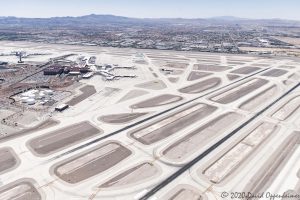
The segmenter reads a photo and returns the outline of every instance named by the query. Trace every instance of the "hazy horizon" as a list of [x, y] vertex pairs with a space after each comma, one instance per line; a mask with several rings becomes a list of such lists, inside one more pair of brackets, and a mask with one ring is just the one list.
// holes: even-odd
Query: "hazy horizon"
[[163, 1], [153, 0], [151, 2], [134, 0], [91, 0], [87, 1], [79, 0], [65, 0], [61, 1], [57, 0], [28, 0], [24, 1], [18, 0], [11, 2], [6, 1], [1, 2], [0, 13], [1, 16], [9, 16], [31, 18], [65, 17], [70, 16], [75, 17], [93, 14], [102, 15], [112, 15], [128, 17], [143, 18], [209, 18], [223, 16], [232, 16], [241, 18], [258, 19], [272, 19], [276, 18], [294, 20], [300, 20], [300, 13], [297, 11], [300, 6], [300, 2], [296, 0], [288, 0], [284, 1], [276, 0], [254, 0], [250, 1], [230, 0], [226, 0], [222, 1], [212, 0], [208, 2], [203, 0], [197, 0], [175, 1], [167, 0]]
[[6, 16], [0, 15], [0, 17], [12, 17], [21, 18], [36, 19], [40, 18], [43, 19], [54, 18], [73, 17], [81, 17], [93, 15], [97, 15], [102, 16], [100, 15], [107, 16], [124, 17], [128, 18], [145, 19], [207, 19], [220, 18], [225, 17], [223, 18], [230, 17], [231, 17], [239, 19], [259, 20], [270, 20], [274, 19], [287, 20], [296, 21], [300, 21], [300, 19], [296, 19], [278, 18], [280, 17], [274, 18], [254, 18], [246, 17], [232, 16], [226, 15], [218, 16], [200, 17], [193, 17], [195, 18], [189, 17], [133, 17], [127, 16], [117, 15], [106, 13], [91, 13], [89, 14], [74, 16], [67, 15], [63, 16], [57, 16], [39, 17], [32, 17], [14, 16]]

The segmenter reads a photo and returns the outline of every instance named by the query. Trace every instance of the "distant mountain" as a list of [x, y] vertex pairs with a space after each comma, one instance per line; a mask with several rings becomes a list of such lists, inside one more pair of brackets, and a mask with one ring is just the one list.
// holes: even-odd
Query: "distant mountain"
[[217, 20], [232, 21], [237, 21], [246, 20], [250, 20], [246, 18], [241, 18], [233, 16], [218, 16], [216, 17], [206, 18], [208, 19]]
[[0, 17], [0, 28], [10, 27], [8, 28], [19, 27], [25, 28], [27, 27], [31, 28], [56, 27], [93, 27], [107, 25], [140, 25], [140, 24], [147, 25], [159, 24], [166, 25], [188, 24], [197, 25], [212, 25], [241, 24], [239, 25], [255, 24], [271, 26], [300, 26], [300, 22], [298, 21], [278, 19], [252, 19], [240, 18], [232, 16], [224, 16], [208, 18], [189, 19], [181, 18], [134, 18], [118, 16], [110, 15], [100, 15], [93, 14], [84, 16], [76, 17], [63, 17], [41, 18], [29, 18], [7, 17]]

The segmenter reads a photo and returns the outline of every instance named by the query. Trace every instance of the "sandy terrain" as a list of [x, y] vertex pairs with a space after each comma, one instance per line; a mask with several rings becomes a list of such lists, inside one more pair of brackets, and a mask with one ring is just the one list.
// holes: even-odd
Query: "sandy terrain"
[[219, 103], [226, 104], [227, 104], [237, 100], [242, 97], [252, 92], [268, 83], [268, 81], [261, 79], [254, 79], [252, 80], [247, 82], [232, 89], [228, 91], [226, 91], [219, 95], [212, 98], [210, 99], [217, 102]]
[[287, 72], [288, 74], [288, 71], [280, 69], [272, 69], [262, 74], [262, 76], [275, 77], [279, 77], [286, 74]]
[[0, 137], [0, 142], [2, 142], [13, 139], [19, 137], [20, 137], [27, 134], [34, 133], [32, 132], [37, 131], [49, 128], [59, 124], [59, 122], [51, 119], [50, 119], [43, 122], [38, 125], [31, 128], [30, 128], [20, 131], [9, 134], [4, 135]]
[[267, 123], [263, 123], [258, 126], [244, 138], [235, 146], [227, 152], [219, 159], [213, 163], [206, 169], [202, 172], [211, 182], [215, 183], [219, 183], [232, 174], [234, 170], [235, 170], [240, 166], [242, 162], [246, 162], [245, 160], [251, 155], [252, 155], [257, 148], [269, 137], [275, 132], [277, 128], [274, 124]]
[[253, 73], [261, 69], [262, 68], [254, 67], [244, 67], [231, 71], [231, 73], [238, 74], [244, 74], [244, 75]]
[[0, 151], [0, 174], [1, 174], [13, 168], [17, 165], [17, 161], [18, 162], [14, 152], [11, 151], [13, 150], [6, 148], [1, 148]]
[[28, 142], [28, 145], [32, 151], [37, 154], [45, 156], [55, 152], [63, 149], [71, 145], [73, 145], [81, 141], [83, 141], [89, 138], [97, 135], [101, 133], [102, 131], [97, 128], [93, 126], [88, 122], [83, 122], [81, 123], [72, 125], [52, 132], [43, 135], [38, 137], [34, 138]]
[[274, 38], [279, 40], [293, 45], [300, 46], [300, 38], [285, 37], [279, 37], [278, 36], [274, 37]]
[[192, 81], [197, 80], [201, 78], [207, 77], [208, 76], [213, 74], [211, 73], [204, 72], [192, 71], [189, 75], [187, 79], [188, 81]]
[[81, 154], [70, 160], [66, 160], [61, 164], [54, 166], [54, 174], [64, 181], [68, 183], [73, 184], [80, 182], [91, 177], [103, 172], [116, 165], [123, 160], [132, 154], [130, 150], [121, 145], [117, 143], [112, 142], [104, 145], [99, 145], [95, 148], [87, 153]]
[[165, 89], [167, 87], [164, 82], [160, 81], [162, 80], [158, 80], [156, 81], [152, 81], [136, 85], [136, 87], [142, 88], [144, 89], [159, 90]]
[[99, 188], [118, 187], [122, 187], [140, 183], [146, 181], [144, 180], [150, 179], [155, 176], [158, 175], [159, 171], [153, 164], [149, 163], [143, 163], [127, 170], [124, 172], [112, 178], [106, 182], [99, 186]]
[[0, 199], [3, 200], [42, 200], [42, 198], [41, 196], [35, 187], [29, 182], [27, 182], [23, 181], [25, 182], [13, 183], [0, 188]]
[[230, 81], [236, 80], [237, 79], [241, 77], [238, 75], [228, 74], [227, 77]]
[[293, 134], [287, 139], [283, 141], [281, 146], [276, 151], [272, 156], [272, 157], [268, 159], [262, 169], [260, 169], [258, 173], [250, 180], [248, 184], [244, 189], [244, 191], [249, 192], [253, 193], [251, 194], [256, 194], [260, 192], [264, 192], [271, 184], [274, 180], [280, 171], [286, 163], [297, 148], [299, 148], [300, 142], [300, 136], [299, 132], [296, 132]]
[[277, 111], [271, 116], [275, 118], [276, 118], [280, 120], [285, 120], [292, 116], [298, 109], [299, 111], [300, 105], [300, 96], [296, 96], [298, 97], [295, 97], [289, 101]]
[[163, 150], [162, 154], [165, 158], [169, 160], [178, 162], [184, 160], [195, 152], [201, 150], [201, 148], [224, 132], [226, 130], [232, 126], [237, 122], [243, 118], [242, 116], [235, 113], [228, 113], [217, 118], [198, 128], [176, 142], [172, 144], [164, 150]]
[[193, 187], [189, 185], [179, 185], [171, 191], [162, 198], [162, 199], [169, 200], [202, 200], [203, 198], [201, 193], [198, 189]]
[[175, 77], [171, 77], [167, 79], [172, 83], [177, 83], [179, 80], [178, 76], [177, 78]]
[[138, 97], [148, 94], [148, 93], [147, 91], [139, 90], [133, 90], [129, 92], [118, 101], [121, 102], [125, 101]]
[[207, 90], [214, 88], [221, 84], [221, 79], [219, 78], [212, 78], [205, 80], [189, 86], [179, 89], [179, 92], [184, 93], [190, 94], [194, 94], [206, 91]]
[[107, 115], [99, 117], [98, 120], [105, 122], [105, 123], [118, 124], [128, 123], [135, 120], [136, 119], [140, 118], [140, 117], [145, 115], [148, 113], [123, 113], [121, 114]]
[[278, 93], [278, 88], [275, 86], [271, 86], [265, 90], [241, 104], [240, 108], [246, 110], [250, 111], [254, 111], [258, 109], [257, 108], [263, 104], [265, 104], [270, 99]]
[[74, 97], [74, 98], [67, 102], [65, 103], [71, 106], [74, 106], [84, 100], [88, 98], [97, 92], [94, 87], [95, 86], [91, 86], [87, 85], [80, 89], [80, 91], [83, 93], [78, 96]]
[[180, 96], [167, 94], [163, 94], [165, 95], [162, 95], [149, 99], [133, 105], [131, 106], [130, 107], [134, 109], [145, 108], [160, 106], [161, 106], [165, 105], [170, 104], [181, 101], [183, 98]]
[[160, 120], [159, 122], [152, 123], [137, 129], [137, 130], [130, 132], [130, 136], [144, 144], [149, 145], [164, 139], [192, 124], [206, 117], [214, 112], [216, 108], [208, 105], [202, 104], [196, 104], [185, 109], [172, 115]]
[[225, 71], [233, 68], [229, 67], [221, 66], [213, 65], [209, 65], [195, 64], [194, 66], [194, 70], [208, 71], [213, 72], [220, 72]]

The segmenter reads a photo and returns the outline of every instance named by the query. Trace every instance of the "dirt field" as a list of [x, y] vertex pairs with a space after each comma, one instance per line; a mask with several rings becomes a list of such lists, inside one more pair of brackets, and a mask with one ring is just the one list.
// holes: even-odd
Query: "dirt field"
[[175, 77], [171, 77], [167, 79], [172, 83], [177, 83], [179, 79], [177, 76], [177, 78]]
[[268, 83], [270, 81], [268, 81], [261, 79], [253, 79], [228, 91], [226, 91], [210, 99], [212, 100], [219, 103], [226, 104], [233, 102], [254, 91]]
[[300, 38], [285, 37], [274, 37], [274, 38], [289, 44], [296, 45], [300, 45]]
[[287, 73], [288, 73], [288, 71], [280, 69], [272, 69], [262, 74], [262, 76], [273, 77], [279, 77]]
[[166, 94], [164, 94], [144, 101], [133, 105], [131, 106], [130, 107], [134, 109], [145, 108], [161, 106], [165, 105], [170, 104], [181, 101], [183, 98], [181, 96]]
[[99, 186], [99, 188], [118, 187], [126, 186], [136, 184], [143, 182], [148, 179], [150, 179], [159, 173], [159, 170], [152, 164], [147, 162], [134, 167], [112, 178], [103, 184]]
[[28, 145], [32, 151], [37, 154], [43, 156], [51, 154], [58, 151], [75, 144], [79, 142], [87, 139], [93, 136], [100, 134], [102, 131], [97, 128], [96, 128], [89, 123], [87, 122], [83, 122], [81, 123], [72, 125], [43, 135], [33, 139], [28, 142]]
[[87, 85], [80, 89], [80, 91], [83, 93], [81, 94], [80, 95], [75, 97], [66, 103], [67, 104], [71, 106], [74, 106], [84, 100], [88, 98], [97, 92], [94, 87], [94, 86]]
[[162, 198], [162, 199], [169, 200], [202, 200], [203, 198], [201, 193], [202, 192], [197, 189], [189, 185], [178, 185]]
[[298, 96], [293, 98], [289, 101], [277, 111], [271, 116], [273, 117], [280, 120], [286, 120], [294, 114], [300, 107], [300, 96]]
[[15, 139], [15, 138], [23, 136], [27, 134], [33, 133], [33, 132], [42, 130], [48, 128], [52, 127], [59, 124], [59, 122], [51, 119], [50, 119], [32, 128], [27, 129], [13, 133], [5, 135], [4, 134], [1, 138], [0, 136], [0, 142], [6, 142], [4, 141]]
[[207, 65], [199, 64], [195, 64], [193, 68], [195, 70], [207, 71], [214, 72], [220, 72], [225, 71], [233, 68], [231, 67], [220, 66], [214, 65]]
[[295, 132], [288, 138], [287, 138], [271, 157], [265, 163], [265, 164], [251, 180], [248, 184], [244, 189], [245, 192], [250, 192], [253, 194], [257, 194], [260, 192], [264, 192], [271, 184], [274, 180], [295, 151], [299, 147], [300, 143], [300, 134], [299, 132]]
[[148, 93], [147, 91], [139, 90], [133, 90], [129, 92], [118, 101], [121, 102], [125, 101], [138, 97], [148, 94]]
[[232, 174], [234, 170], [237, 170], [241, 163], [246, 160], [249, 156], [253, 154], [258, 147], [268, 138], [275, 132], [278, 127], [276, 125], [268, 123], [263, 123], [258, 126], [252, 131], [236, 145], [223, 155], [206, 169], [202, 172], [198, 172], [203, 174], [213, 183], [219, 183]]
[[99, 117], [98, 120], [106, 123], [117, 124], [128, 123], [138, 118], [147, 114], [148, 113], [123, 113], [121, 114], [107, 115]]
[[132, 153], [131, 151], [120, 144], [113, 142], [103, 145], [99, 145], [95, 148], [89, 152], [78, 155], [71, 159], [69, 159], [58, 165], [54, 167], [54, 174], [64, 181], [71, 184], [75, 184], [87, 179], [98, 174], [103, 172], [116, 165], [123, 160], [131, 155]]
[[213, 74], [211, 73], [204, 72], [192, 71], [189, 75], [187, 79], [188, 81], [192, 81], [197, 80], [201, 78], [207, 77], [208, 76]]
[[199, 128], [186, 135], [186, 136], [174, 143], [164, 150], [163, 149], [162, 155], [169, 160], [174, 161], [181, 161], [185, 159], [193, 153], [200, 150], [203, 146], [210, 142], [215, 138], [226, 131], [230, 127], [237, 123], [244, 118], [240, 115], [235, 113], [229, 113], [218, 117]]
[[165, 89], [167, 87], [164, 82], [160, 80], [155, 80], [157, 81], [152, 81], [136, 85], [135, 87], [143, 88], [144, 89], [159, 90]]
[[231, 71], [231, 73], [238, 74], [244, 74], [244, 75], [253, 73], [261, 69], [262, 68], [254, 67], [244, 67]]
[[196, 104], [174, 114], [168, 116], [156, 122], [154, 122], [130, 132], [130, 136], [144, 144], [149, 145], [164, 139], [172, 135], [190, 125], [208, 116], [213, 113], [216, 109], [216, 107], [211, 106], [204, 104]]
[[240, 78], [240, 76], [231, 74], [228, 74], [227, 77], [230, 81], [236, 80], [236, 79]]
[[11, 149], [5, 148], [0, 148], [0, 174], [16, 166], [17, 164], [17, 159]]
[[21, 182], [19, 183], [13, 183], [6, 186], [0, 188], [0, 199], [3, 200], [41, 200], [42, 198], [41, 196], [35, 187], [29, 182]]
[[270, 99], [277, 94], [278, 90], [279, 89], [275, 86], [270, 86], [272, 87], [268, 88], [262, 92], [261, 92], [240, 105], [239, 108], [249, 111], [253, 111], [257, 110], [258, 107], [266, 103]]
[[181, 63], [171, 62], [166, 64], [165, 63], [164, 67], [176, 68], [181, 69], [186, 69], [188, 65], [187, 63]]
[[219, 78], [212, 78], [205, 80], [188, 86], [180, 89], [179, 88], [179, 92], [189, 94], [195, 94], [206, 91], [207, 90], [214, 88], [221, 84], [221, 79]]

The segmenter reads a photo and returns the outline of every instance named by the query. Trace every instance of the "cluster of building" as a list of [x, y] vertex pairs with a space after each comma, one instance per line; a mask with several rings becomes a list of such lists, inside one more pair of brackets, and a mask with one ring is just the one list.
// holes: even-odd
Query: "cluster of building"
[[64, 74], [75, 75], [79, 75], [84, 74], [90, 72], [90, 68], [87, 66], [81, 67], [77, 67], [57, 65], [53, 65], [43, 70], [44, 75], [59, 75]]

